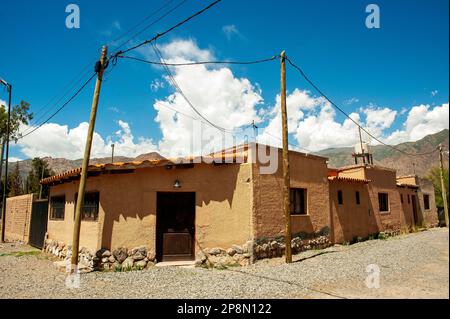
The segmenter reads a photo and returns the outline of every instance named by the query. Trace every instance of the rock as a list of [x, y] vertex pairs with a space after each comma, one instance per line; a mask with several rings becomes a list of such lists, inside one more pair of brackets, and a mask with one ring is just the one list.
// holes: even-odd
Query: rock
[[232, 257], [233, 256], [238, 252], [233, 248], [230, 248], [227, 250], [227, 254]]
[[147, 265], [147, 269], [151, 268], [155, 266], [155, 263], [153, 262], [148, 262]]
[[112, 268], [110, 263], [104, 263], [102, 266], [102, 270], [107, 271], [113, 270], [112, 269]]
[[111, 263], [115, 263], [116, 261], [115, 257], [111, 255], [110, 257], [109, 255], [108, 261]]
[[127, 270], [132, 269], [132, 268], [134, 264], [134, 259], [130, 257], [129, 257], [125, 259], [121, 265], [122, 265], [122, 269]]
[[225, 254], [227, 252], [224, 249], [220, 248], [212, 248], [209, 250], [209, 254], [214, 256], [217, 255]]
[[139, 251], [136, 252], [136, 253], [131, 256], [132, 259], [133, 257], [133, 260], [138, 261], [140, 261], [146, 258], [146, 255], [144, 255]]
[[148, 251], [147, 253], [147, 257], [149, 261], [153, 262], [155, 260], [156, 256], [156, 254], [152, 251]]
[[127, 258], [128, 257], [128, 253], [126, 248], [121, 247], [113, 251], [113, 255], [115, 258], [119, 263], [123, 263]]
[[241, 246], [237, 245], [232, 245], [232, 247], [230, 248], [234, 249], [237, 254], [243, 254], [244, 252], [243, 248]]
[[110, 262], [109, 261], [109, 257], [103, 257], [101, 260], [103, 264]]
[[145, 260], [139, 260], [141, 261], [137, 261], [134, 265], [134, 267], [137, 269], [141, 269], [139, 270], [145, 269], [146, 265], [147, 267], [147, 262], [143, 261]]

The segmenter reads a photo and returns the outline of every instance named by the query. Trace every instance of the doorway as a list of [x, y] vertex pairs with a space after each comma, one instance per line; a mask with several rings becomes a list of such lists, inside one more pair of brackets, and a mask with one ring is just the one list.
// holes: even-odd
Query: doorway
[[419, 217], [417, 212], [417, 208], [416, 197], [417, 196], [413, 195], [411, 197], [413, 213], [414, 221], [414, 225], [419, 225]]
[[156, 244], [156, 257], [158, 261], [186, 261], [195, 260], [195, 193], [191, 192], [157, 192], [157, 214], [156, 227], [157, 231]]

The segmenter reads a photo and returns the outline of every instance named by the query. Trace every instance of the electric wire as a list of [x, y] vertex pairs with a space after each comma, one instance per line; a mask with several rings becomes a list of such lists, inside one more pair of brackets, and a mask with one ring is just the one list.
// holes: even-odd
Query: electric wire
[[148, 40], [142, 42], [125, 50], [121, 50], [112, 55], [112, 58], [117, 58], [118, 55], [123, 55], [123, 54], [141, 47], [143, 46], [151, 43], [162, 37], [168, 33], [178, 28], [191, 20], [196, 17], [200, 15], [214, 6], [220, 2], [222, 0], [217, 0], [215, 1], [199, 11], [198, 11], [187, 18], [166, 30], [161, 33], [156, 34], [155, 36]]
[[369, 136], [381, 144], [390, 148], [405, 155], [414, 157], [417, 156], [429, 155], [434, 153], [438, 150], [429, 151], [431, 152], [417, 153], [415, 154], [406, 152], [392, 145], [390, 145], [382, 141], [378, 138], [372, 134], [366, 129], [360, 125], [357, 121], [352, 118], [341, 108], [335, 103], [311, 80], [309, 78], [301, 68], [292, 62], [290, 58], [286, 56], [286, 59], [291, 66], [296, 69], [309, 84], [321, 95], [333, 106], [356, 125]]
[[55, 116], [73, 100], [80, 94], [83, 90], [94, 78], [98, 74], [94, 73], [74, 94], [60, 107], [51, 115], [43, 122], [41, 124], [34, 128], [29, 132], [20, 136], [19, 139], [22, 139], [31, 134], [40, 128]]

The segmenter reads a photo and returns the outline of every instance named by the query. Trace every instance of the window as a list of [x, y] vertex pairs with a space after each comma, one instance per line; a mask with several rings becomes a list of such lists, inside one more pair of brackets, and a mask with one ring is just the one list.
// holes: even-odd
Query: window
[[338, 193], [338, 203], [339, 205], [343, 205], [343, 194], [342, 190], [339, 190]]
[[379, 204], [379, 208], [380, 212], [388, 212], [389, 210], [389, 203], [388, 194], [386, 193], [379, 193], [378, 196]]
[[430, 196], [428, 194], [424, 194], [424, 209], [426, 210], [430, 210]]
[[356, 197], [356, 204], [359, 205], [360, 205], [360, 195], [359, 191], [356, 191], [355, 195]]
[[293, 188], [290, 191], [290, 209], [291, 215], [306, 215], [307, 213], [307, 189]]
[[403, 204], [404, 202], [403, 194], [400, 194], [401, 203]]
[[[99, 205], [99, 192], [88, 192], [90, 193], [85, 193], [83, 207], [82, 205], [81, 212], [81, 219], [84, 221], [95, 221], [98, 219]], [[75, 206], [76, 206], [78, 194], [75, 194]]]
[[52, 196], [50, 202], [50, 219], [53, 220], [64, 220], [65, 210], [65, 196]]

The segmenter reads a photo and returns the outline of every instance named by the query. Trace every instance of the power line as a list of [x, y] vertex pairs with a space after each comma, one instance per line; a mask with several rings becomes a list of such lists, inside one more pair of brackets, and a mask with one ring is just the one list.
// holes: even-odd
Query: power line
[[[187, 2], [187, 0], [183, 0], [178, 4], [174, 7], [158, 18], [147, 25], [142, 29], [133, 35], [127, 40], [121, 43], [117, 48], [118, 49], [119, 49], [130, 42], [138, 36], [147, 30], [152, 26], [156, 24], [163, 19]], [[126, 35], [130, 33], [144, 23], [150, 18], [157, 14], [158, 13], [163, 9], [171, 4], [174, 0], [169, 0], [169, 1], [145, 18], [140, 22], [129, 30], [124, 34], [112, 42], [117, 42], [118, 40], [122, 38]]]
[[188, 22], [197, 16], [201, 15], [203, 13], [211, 8], [221, 1], [222, 0], [217, 0], [212, 3], [208, 5], [208, 6], [197, 12], [180, 22], [161, 33], [159, 33], [152, 38], [134, 46], [127, 49], [123, 51], [119, 51], [112, 55], [115, 57], [136, 49], [145, 45], [151, 43], [155, 41], [159, 38], [163, 36], [177, 28]]
[[55, 116], [65, 107], [80, 94], [83, 89], [88, 85], [97, 74], [95, 72], [75, 93], [59, 108], [49, 117], [46, 120], [26, 134], [19, 137], [19, 139], [21, 139], [31, 134], [37, 130], [50, 120]]
[[296, 65], [287, 57], [285, 58], [291, 66], [295, 68], [310, 85], [321, 95], [332, 105], [355, 124], [363, 131], [368, 135], [381, 144], [401, 153], [408, 156], [420, 156], [432, 154], [438, 150], [434, 150], [429, 152], [412, 154], [404, 151], [392, 145], [386, 144], [363, 127], [355, 120], [349, 116], [346, 112], [335, 103], [316, 85], [312, 82], [301, 68]]
[[175, 67], [184, 66], [204, 65], [213, 64], [220, 64], [241, 65], [249, 65], [262, 63], [272, 61], [280, 57], [276, 55], [269, 58], [251, 61], [200, 61], [196, 62], [178, 63], [167, 63], [147, 60], [135, 57], [119, 55], [118, 58], [127, 59], [133, 60], [149, 64], [163, 66], [161, 65], [170, 66], [177, 66]]
[[163, 57], [162, 57], [161, 53], [157, 47], [153, 42], [152, 46], [156, 54], [161, 61], [163, 61], [162, 65], [166, 72], [168, 76], [169, 81], [175, 89], [183, 98], [187, 103], [194, 111], [199, 116], [210, 125], [223, 132], [232, 132], [233, 130], [226, 129], [217, 125], [213, 123], [200, 113], [197, 109], [187, 97], [182, 90], [175, 79], [172, 73], [166, 64]]

